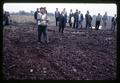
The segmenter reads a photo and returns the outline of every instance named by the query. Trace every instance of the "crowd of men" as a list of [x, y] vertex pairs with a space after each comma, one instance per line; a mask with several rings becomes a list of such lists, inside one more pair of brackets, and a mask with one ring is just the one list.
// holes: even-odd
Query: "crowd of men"
[[[55, 13], [56, 26], [60, 27], [59, 28], [59, 32], [63, 33], [64, 31], [65, 26], [66, 28], [67, 19], [69, 16], [69, 25], [70, 27], [75, 29], [76, 32], [78, 28], [82, 28], [81, 29], [83, 28], [82, 23], [84, 19], [83, 15], [80, 10], [79, 12], [77, 8], [75, 13], [74, 14], [71, 8], [70, 12], [68, 17], [67, 14], [67, 12], [65, 8], [60, 12], [57, 7]], [[37, 10], [34, 14], [34, 17], [36, 21], [36, 23], [38, 26], [38, 42], [42, 43], [41, 39], [42, 35], [43, 34], [45, 42], [48, 43], [47, 27], [47, 26], [49, 22], [46, 8], [44, 7], [40, 7], [42, 8], [37, 8]], [[105, 12], [105, 13], [102, 17], [99, 12], [98, 15], [96, 17], [96, 23], [95, 30], [99, 30], [99, 27], [101, 23], [101, 21], [103, 22], [102, 25], [102, 27], [106, 28], [107, 23], [108, 19], [107, 12]], [[88, 10], [87, 13], [85, 15], [86, 26], [85, 29], [88, 30], [92, 30], [92, 28], [91, 23], [93, 19]], [[116, 15], [112, 18], [111, 25], [111, 30], [115, 31], [116, 23], [117, 25], [116, 19]]]
[[[75, 28], [76, 31], [78, 28], [83, 28], [82, 25], [82, 23], [84, 19], [83, 15], [80, 10], [79, 12], [77, 8], [75, 13], [72, 12], [72, 10], [71, 8], [69, 15], [69, 26]], [[62, 28], [62, 33], [64, 29], [66, 24], [67, 17], [67, 13], [64, 7], [63, 11], [60, 13], [57, 7], [55, 13], [56, 22], [56, 26], [57, 26], [59, 22], [59, 26], [60, 30]], [[98, 15], [96, 17], [95, 30], [99, 30], [99, 29], [101, 22], [103, 22], [102, 25], [103, 28], [106, 28], [108, 19], [107, 12], [106, 11], [104, 15], [103, 16], [103, 18], [100, 14], [99, 12]], [[85, 29], [88, 30], [92, 30], [92, 28], [91, 23], [93, 19], [88, 10], [87, 13], [85, 15], [86, 26]], [[117, 23], [116, 22], [116, 15], [112, 18], [111, 29], [112, 30], [114, 31]], [[61, 27], [62, 25], [63, 27]]]

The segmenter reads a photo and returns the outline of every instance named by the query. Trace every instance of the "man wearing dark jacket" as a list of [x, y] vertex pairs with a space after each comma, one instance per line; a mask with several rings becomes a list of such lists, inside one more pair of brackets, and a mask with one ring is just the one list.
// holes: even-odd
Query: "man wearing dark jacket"
[[85, 14], [86, 24], [86, 29], [89, 28], [87, 29], [91, 28], [92, 31], [92, 25], [91, 27], [92, 18], [90, 14], [89, 16], [89, 12], [88, 10], [86, 16]]
[[5, 18], [3, 18], [5, 22], [5, 25], [9, 25], [10, 23], [10, 16], [9, 12], [5, 11], [3, 17]]
[[37, 22], [37, 15], [39, 11], [39, 9], [38, 7], [36, 12], [35, 10], [34, 17], [35, 21], [36, 19], [36, 24]]
[[65, 8], [64, 7], [63, 11], [65, 15], [65, 26], [66, 28], [67, 18], [67, 13]]
[[63, 33], [66, 23], [66, 19], [65, 12], [63, 10], [60, 15], [59, 24], [59, 32], [62, 32]]
[[34, 17], [35, 21], [37, 18], [37, 14], [39, 10], [39, 9], [38, 7], [36, 12], [35, 10]]
[[102, 17], [99, 12], [96, 18], [96, 23], [95, 30], [99, 30], [99, 28]]
[[55, 14], [56, 24], [57, 27], [59, 21], [60, 15], [60, 11], [59, 13], [58, 8], [56, 8]]
[[116, 13], [114, 17], [112, 17], [111, 23], [112, 21], [111, 30], [115, 31], [116, 23], [117, 25], [116, 18]]
[[48, 14], [46, 7], [44, 7], [46, 15], [47, 14]]
[[75, 29], [76, 31], [78, 29], [79, 21], [79, 13], [77, 9], [76, 8], [76, 12], [74, 14], [74, 25], [73, 26]]

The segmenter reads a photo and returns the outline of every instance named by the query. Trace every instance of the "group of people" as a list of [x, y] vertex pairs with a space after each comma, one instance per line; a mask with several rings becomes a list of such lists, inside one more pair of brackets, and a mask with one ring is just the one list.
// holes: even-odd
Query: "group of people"
[[[36, 23], [38, 26], [38, 42], [42, 43], [41, 38], [43, 33], [44, 38], [46, 43], [48, 43], [47, 27], [47, 26], [49, 22], [46, 8], [44, 7], [40, 7], [42, 8], [37, 8], [37, 10], [34, 14], [34, 17], [36, 21]], [[69, 25], [70, 27], [75, 29], [76, 32], [78, 28], [83, 28], [82, 23], [84, 19], [83, 15], [80, 10], [79, 12], [77, 8], [75, 13], [74, 14], [71, 8], [69, 15]], [[65, 8], [60, 12], [58, 9], [59, 8], [56, 8], [55, 15], [56, 22], [56, 26], [59, 26], [59, 32], [63, 33], [64, 29], [66, 26], [68, 15], [67, 17], [67, 12]], [[99, 12], [98, 15], [96, 17], [96, 23], [95, 30], [99, 30], [99, 26], [100, 26], [102, 20], [103, 24], [102, 22], [104, 28], [106, 27], [108, 19], [107, 12], [105, 12], [105, 15], [104, 13], [103, 18], [100, 14]], [[91, 23], [93, 19], [88, 10], [87, 13], [85, 15], [86, 26], [85, 29], [88, 30], [90, 29], [91, 31], [92, 29]], [[112, 19], [111, 30], [113, 30], [114, 32], [117, 23], [116, 20], [116, 14]]]
[[[80, 10], [79, 12], [77, 8], [75, 13], [72, 12], [72, 10], [71, 8], [68, 18], [69, 16], [69, 26], [75, 28], [76, 31], [78, 28], [83, 28], [82, 25], [82, 23], [84, 19], [83, 15]], [[67, 13], [64, 7], [63, 11], [61, 13], [57, 10], [59, 9], [57, 7], [55, 13], [56, 22], [56, 26], [57, 26], [59, 22], [59, 31], [62, 30], [62, 33], [64, 29], [67, 22]], [[96, 21], [95, 30], [99, 30], [99, 25], [100, 27], [101, 22], [103, 22], [102, 25], [103, 28], [106, 28], [108, 20], [107, 12], [106, 11], [104, 15], [103, 16], [103, 18], [100, 14], [99, 12], [98, 15], [96, 17]], [[86, 27], [84, 28], [88, 30], [89, 29], [93, 30], [92, 29], [91, 23], [93, 19], [88, 10], [87, 13], [85, 15]], [[111, 23], [112, 21], [111, 26], [111, 30], [113, 30], [114, 32], [117, 23], [116, 20], [116, 13], [114, 17], [113, 16]]]
[[[55, 13], [56, 22], [56, 26], [60, 25], [59, 26], [59, 32], [62, 32], [63, 33], [65, 27], [67, 22], [67, 13], [64, 7], [63, 11], [61, 13], [57, 10], [59, 9], [57, 7]], [[59, 23], [59, 24], [58, 25], [58, 23]]]
[[[75, 13], [72, 12], [72, 8], [70, 11], [69, 18], [69, 23], [70, 27], [72, 27], [76, 29], [77, 30], [80, 25], [82, 29], [83, 14], [79, 11], [77, 9]], [[56, 8], [55, 15], [56, 22], [56, 26], [60, 25], [59, 26], [59, 32], [62, 32], [63, 33], [65, 26], [66, 28], [67, 18], [67, 13], [65, 7], [61, 13], [58, 11], [58, 8]]]

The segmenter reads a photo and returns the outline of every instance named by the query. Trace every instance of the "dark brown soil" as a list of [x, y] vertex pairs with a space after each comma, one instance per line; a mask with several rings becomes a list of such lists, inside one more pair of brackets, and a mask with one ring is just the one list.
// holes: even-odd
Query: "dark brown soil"
[[95, 31], [91, 31], [79, 30], [79, 32], [77, 33], [73, 33], [74, 29], [69, 28], [69, 27], [65, 28], [65, 30], [63, 34], [58, 32], [58, 27], [52, 26], [48, 26], [48, 30], [49, 42], [48, 44], [42, 43], [44, 44], [39, 44], [37, 41], [37, 28], [32, 28], [35, 26], [31, 24], [18, 24], [10, 27], [12, 28], [8, 27], [10, 26], [4, 27], [3, 34], [3, 50], [4, 48], [3, 55], [3, 70], [4, 78], [7, 79], [17, 79], [21, 80], [26, 79], [41, 80], [45, 80], [49, 79], [54, 80], [112, 80], [116, 79], [116, 33], [109, 31], [101, 31], [103, 30]]

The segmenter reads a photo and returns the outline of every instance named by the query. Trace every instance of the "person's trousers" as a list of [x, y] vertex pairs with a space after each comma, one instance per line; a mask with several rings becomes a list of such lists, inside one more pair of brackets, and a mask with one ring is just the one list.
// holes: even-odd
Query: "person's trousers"
[[69, 22], [70, 27], [71, 29], [72, 25], [70, 18], [71, 19], [70, 17]]
[[82, 30], [82, 21], [79, 21], [79, 23], [78, 28], [79, 26]]
[[67, 22], [67, 18], [65, 18], [65, 25], [64, 29], [66, 26]]
[[86, 29], [91, 29], [92, 30], [91, 22], [86, 22]]
[[107, 24], [108, 23], [103, 21], [103, 28], [106, 28]]
[[33, 29], [37, 26], [38, 26], [38, 20], [36, 19], [34, 20], [35, 22]]
[[59, 17], [56, 17], [56, 26], [57, 26], [59, 21]]
[[37, 24], [37, 19], [34, 19], [35, 24]]
[[45, 42], [46, 41], [48, 41], [47, 28], [47, 26], [38, 25], [38, 41], [41, 41], [42, 35], [43, 34]]
[[95, 29], [98, 30], [100, 25], [100, 21], [96, 21], [96, 25]]
[[75, 23], [69, 22], [70, 28], [74, 28], [73, 24], [74, 26], [74, 24]]
[[72, 26], [72, 23], [69, 23], [71, 29]]
[[5, 21], [5, 25], [9, 25], [10, 23], [9, 22], [9, 18], [6, 18]]
[[73, 28], [75, 28], [76, 21], [74, 19]]
[[59, 32], [62, 32], [63, 33], [65, 26], [65, 24], [60, 24], [59, 27]]
[[78, 29], [79, 23], [80, 22], [75, 20], [74, 23], [73, 27], [76, 29]]
[[116, 24], [114, 23], [112, 23], [111, 28], [112, 31], [115, 31]]

